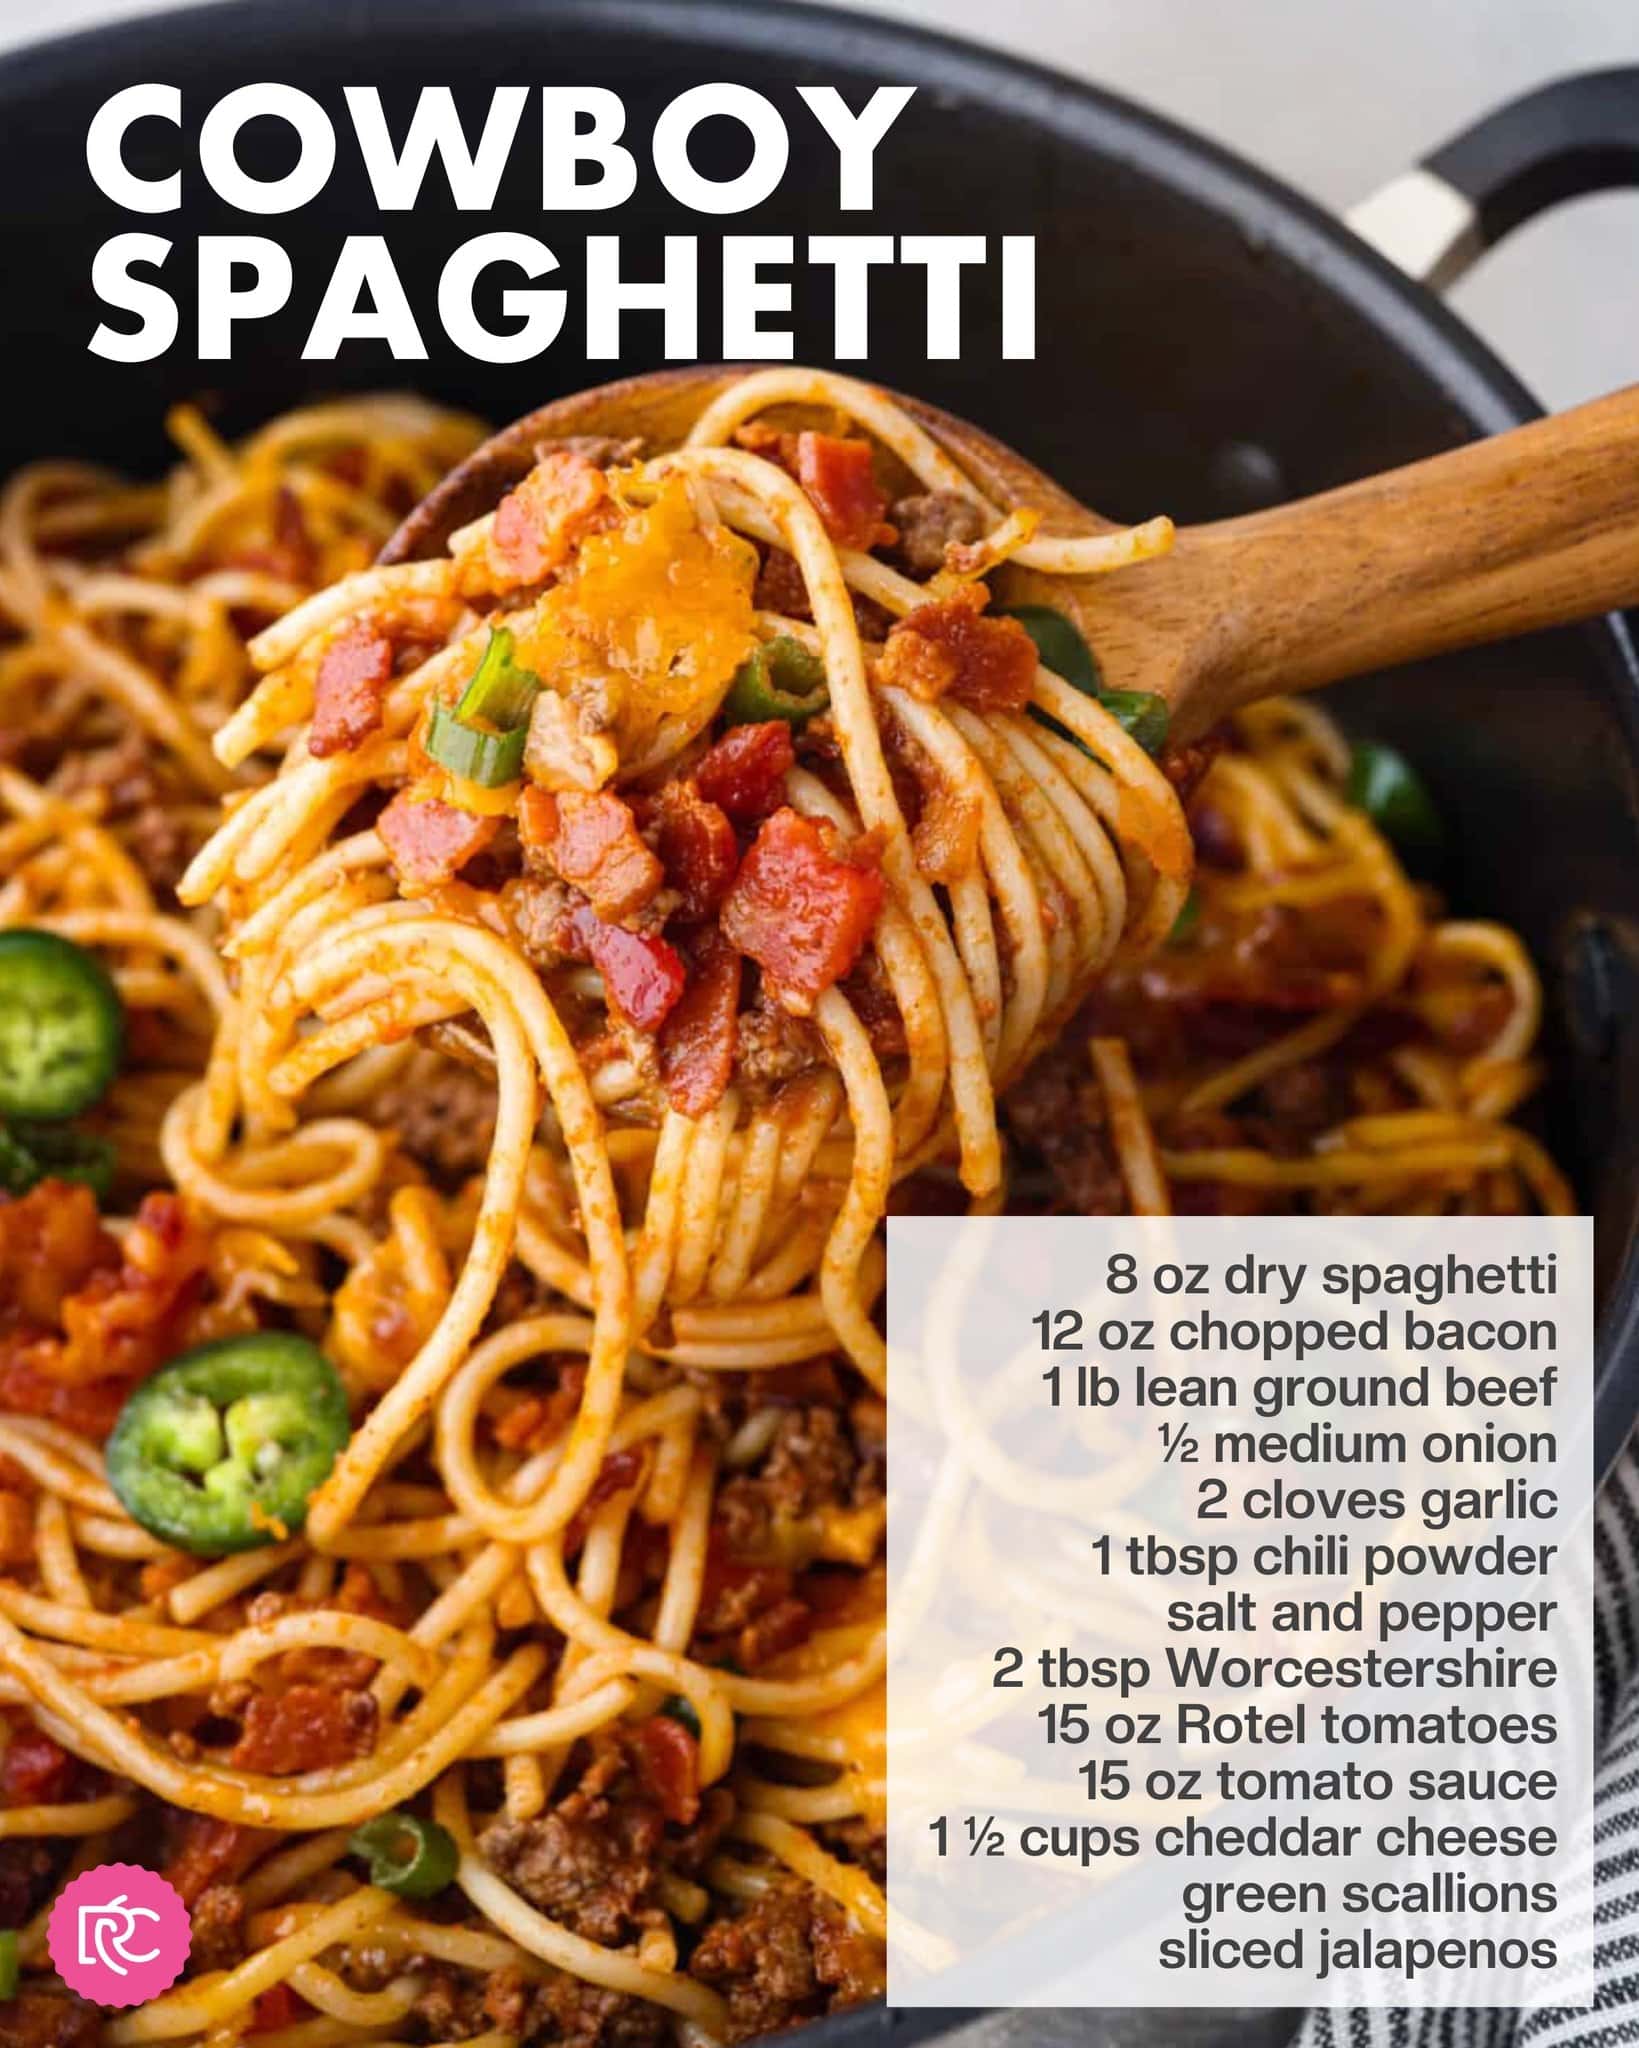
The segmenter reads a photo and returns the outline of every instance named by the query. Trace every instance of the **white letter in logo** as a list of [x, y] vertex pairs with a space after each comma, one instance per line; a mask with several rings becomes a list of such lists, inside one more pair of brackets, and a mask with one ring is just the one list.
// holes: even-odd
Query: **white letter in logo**
[[121, 1978], [129, 1974], [127, 1965], [141, 1965], [158, 1960], [158, 1948], [134, 1954], [128, 1946], [135, 1936], [138, 1918], [158, 1922], [161, 1916], [149, 1907], [128, 1905], [125, 1892], [103, 1904], [81, 1904], [77, 1915], [78, 1961], [85, 1968], [98, 1964]]

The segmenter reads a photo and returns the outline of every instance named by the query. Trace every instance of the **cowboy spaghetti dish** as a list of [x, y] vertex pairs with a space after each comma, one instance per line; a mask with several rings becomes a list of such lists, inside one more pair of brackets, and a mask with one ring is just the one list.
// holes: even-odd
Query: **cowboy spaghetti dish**
[[[1568, 1208], [1564, 1181], [1512, 1116], [1536, 1082], [1537, 980], [1519, 941], [1495, 924], [1449, 920], [1396, 854], [1435, 822], [1416, 778], [1302, 705], [1269, 703], [1205, 745], [1170, 746], [1162, 701], [1109, 690], [1067, 614], [1008, 601], [1010, 573], [1142, 575], [1169, 523], [1071, 539], [983, 496], [897, 404], [869, 386], [783, 368], [729, 381], [677, 447], [562, 440], [437, 558], [372, 565], [400, 519], [475, 443], [473, 424], [402, 399], [313, 408], [229, 448], [191, 411], [173, 421], [184, 465], [155, 490], [65, 464], [25, 472], [0, 507], [0, 1694], [0, 2040], [15, 2048], [256, 2039], [262, 2048], [386, 2041], [625, 2048], [742, 2040], [879, 1991], [883, 1972], [883, 1216], [895, 1204], [1083, 1211]], [[117, 1859], [162, 1870], [193, 1915], [187, 1972], [164, 1997], [105, 2020], [53, 1980], [43, 1932], [52, 1897], [79, 1871]]]

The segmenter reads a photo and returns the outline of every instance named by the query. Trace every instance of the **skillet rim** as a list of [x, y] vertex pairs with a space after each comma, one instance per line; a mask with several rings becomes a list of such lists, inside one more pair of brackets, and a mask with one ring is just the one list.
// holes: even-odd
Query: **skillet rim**
[[[1453, 413], [1452, 426], [1488, 435], [1542, 414], [1530, 391], [1475, 332], [1421, 283], [1398, 270], [1319, 204], [1223, 145], [1119, 94], [1013, 53], [920, 24], [796, 0], [620, 0], [475, 0], [452, 10], [445, 0], [212, 0], [84, 27], [0, 52], [0, 114], [119, 66], [157, 77], [174, 54], [193, 61], [202, 42], [218, 37], [267, 53], [271, 71], [280, 47], [326, 31], [339, 52], [371, 45], [401, 30], [448, 38], [457, 54], [483, 32], [547, 22], [580, 26], [613, 42], [721, 46], [766, 56], [801, 50], [806, 65], [833, 61], [886, 81], [910, 76], [921, 90], [975, 100], [1047, 134], [1060, 149], [1131, 166], [1267, 249], [1370, 327], [1425, 378]], [[1637, 1202], [1595, 1331], [1596, 1479], [1615, 1461], [1639, 1409], [1639, 1207]], [[1598, 665], [1623, 736], [1630, 810], [1639, 838], [1639, 657], [1627, 619], [1610, 614], [1574, 629]], [[811, 2048], [856, 2048], [941, 2034], [975, 2015], [870, 2005], [817, 2020], [781, 2037]], [[1270, 2012], [1225, 2014], [1224, 2048], [1282, 2017]]]

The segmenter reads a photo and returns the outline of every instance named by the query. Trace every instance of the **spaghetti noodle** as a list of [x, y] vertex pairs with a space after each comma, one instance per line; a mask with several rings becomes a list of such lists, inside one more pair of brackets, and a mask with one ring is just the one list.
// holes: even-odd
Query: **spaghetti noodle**
[[[60, 466], [25, 474], [0, 503], [1, 684], [24, 745], [0, 771], [0, 919], [66, 937], [109, 961], [128, 1018], [125, 1068], [86, 1126], [117, 1149], [112, 1215], [58, 1179], [1, 1208], [0, 1681], [12, 1735], [0, 1762], [0, 1901], [37, 1973], [51, 1887], [115, 1853], [161, 1862], [194, 1911], [195, 1955], [179, 1988], [107, 2029], [113, 2043], [260, 2034], [271, 2048], [396, 2039], [629, 2043], [745, 2038], [881, 1985], [883, 1217], [890, 1205], [1562, 1207], [1569, 1192], [1513, 1115], [1533, 1084], [1538, 987], [1523, 948], [1499, 926], [1443, 922], [1344, 788], [1349, 752], [1318, 713], [1274, 704], [1246, 716], [1217, 760], [1170, 751], [999, 606], [1007, 571], [1141, 574], [1171, 527], [1069, 539], [984, 496], [884, 394], [837, 377], [780, 369], [739, 379], [674, 449], [549, 445], [529, 478], [433, 562], [368, 566], [396, 515], [471, 444], [466, 424], [398, 400], [317, 409], [229, 450], [185, 414], [181, 479], [154, 493]], [[211, 1559], [172, 1548], [128, 1514], [100, 1446], [131, 1387], [189, 1346], [277, 1327], [315, 1340], [346, 1385], [352, 1429], [300, 1528]], [[390, 1813], [429, 1884], [384, 1890], [353, 1831]], [[150, 779], [135, 800], [106, 765], [136, 734]]]

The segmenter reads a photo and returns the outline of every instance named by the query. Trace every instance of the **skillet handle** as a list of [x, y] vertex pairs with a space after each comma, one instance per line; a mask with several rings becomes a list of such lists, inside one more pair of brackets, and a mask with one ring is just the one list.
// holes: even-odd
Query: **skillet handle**
[[1480, 119], [1351, 210], [1346, 218], [1352, 229], [1396, 265], [1436, 289], [1448, 287], [1482, 254], [1517, 226], [1569, 198], [1639, 183], [1639, 66], [1576, 74], [1529, 92]]

